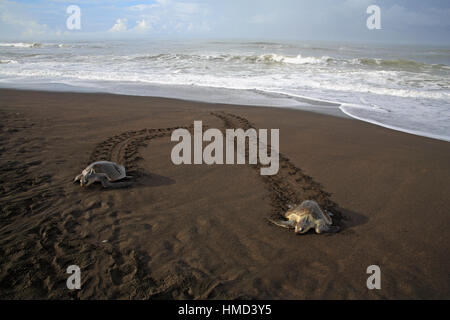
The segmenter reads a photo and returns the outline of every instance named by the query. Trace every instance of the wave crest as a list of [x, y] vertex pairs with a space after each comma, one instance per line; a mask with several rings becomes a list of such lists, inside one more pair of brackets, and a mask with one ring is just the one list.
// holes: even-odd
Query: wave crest
[[211, 55], [204, 55], [172, 54], [158, 54], [154, 55], [144, 55], [129, 57], [125, 57], [126, 60], [138, 61], [145, 60], [149, 61], [158, 60], [181, 60], [212, 61], [238, 63], [252, 63], [275, 64], [295, 64], [299, 65], [308, 64], [325, 64], [332, 61], [333, 59], [327, 56], [317, 57], [308, 56], [304, 57], [300, 54], [296, 56], [289, 56], [274, 54], [250, 55], [235, 55], [231, 54]]
[[42, 44], [40, 43], [30, 43], [19, 42], [15, 43], [0, 43], [0, 47], [9, 47], [26, 48], [38, 48], [42, 46]]
[[0, 64], [6, 64], [10, 63], [13, 64], [17, 64], [18, 62], [18, 61], [10, 59], [6, 59], [4, 60], [0, 60]]
[[358, 58], [352, 59], [350, 61], [351, 64], [356, 64], [365, 66], [370, 67], [378, 67], [387, 69], [391, 69], [411, 71], [420, 71], [424, 69], [430, 68], [437, 69], [448, 69], [448, 66], [441, 64], [428, 64], [416, 61], [399, 59], [393, 60], [389, 60], [374, 58]]

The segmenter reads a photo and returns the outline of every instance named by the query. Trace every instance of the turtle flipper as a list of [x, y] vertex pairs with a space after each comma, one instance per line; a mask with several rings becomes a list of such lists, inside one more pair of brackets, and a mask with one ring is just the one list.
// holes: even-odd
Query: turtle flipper
[[323, 224], [320, 224], [316, 226], [315, 230], [317, 234], [326, 233], [336, 233], [341, 229], [337, 226], [335, 226]]
[[267, 219], [271, 223], [281, 227], [291, 229], [295, 228], [295, 223], [297, 222], [290, 220], [285, 221], [281, 220], [277, 220]]

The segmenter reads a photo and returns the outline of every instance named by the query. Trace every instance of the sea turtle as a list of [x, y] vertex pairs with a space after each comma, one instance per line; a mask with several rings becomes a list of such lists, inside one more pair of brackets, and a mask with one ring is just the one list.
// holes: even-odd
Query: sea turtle
[[127, 182], [116, 182], [126, 178], [132, 178], [126, 175], [126, 171], [125, 167], [119, 164], [113, 162], [107, 161], [98, 161], [93, 163], [92, 163], [83, 170], [81, 174], [77, 175], [74, 180], [75, 183], [79, 181], [81, 186], [88, 186], [95, 182], [102, 182], [103, 187], [114, 188], [127, 186], [131, 183]]
[[279, 221], [269, 220], [273, 223], [279, 226], [291, 229], [295, 229], [295, 233], [299, 234], [303, 234], [307, 232], [313, 227], [318, 234], [323, 233], [334, 233], [339, 231], [339, 227], [332, 225], [331, 213], [320, 209], [319, 205], [315, 201], [307, 200], [296, 206], [289, 206], [289, 210], [285, 214], [286, 221]]

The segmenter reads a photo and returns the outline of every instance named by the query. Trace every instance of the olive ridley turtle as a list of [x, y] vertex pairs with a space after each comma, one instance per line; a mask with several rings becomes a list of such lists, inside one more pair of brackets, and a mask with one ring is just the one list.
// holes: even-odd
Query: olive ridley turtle
[[130, 185], [130, 182], [116, 182], [128, 178], [132, 178], [126, 175], [126, 171], [125, 167], [119, 164], [113, 162], [107, 161], [98, 161], [92, 163], [83, 170], [81, 174], [80, 174], [75, 177], [74, 182], [79, 182], [82, 187], [90, 185], [95, 182], [101, 182], [104, 188], [118, 188]]
[[339, 226], [332, 226], [331, 212], [323, 211], [315, 201], [307, 200], [296, 206], [289, 206], [290, 208], [284, 215], [287, 220], [281, 220], [277, 221], [273, 220], [268, 220], [278, 226], [291, 229], [295, 229], [295, 233], [299, 234], [303, 234], [307, 232], [312, 228], [314, 228], [316, 233], [320, 234], [323, 233], [334, 233], [339, 231]]

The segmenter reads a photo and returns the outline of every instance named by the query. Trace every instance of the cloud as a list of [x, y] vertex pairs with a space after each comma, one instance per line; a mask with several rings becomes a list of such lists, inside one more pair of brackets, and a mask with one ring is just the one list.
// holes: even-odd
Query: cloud
[[[112, 38], [125, 35], [171, 37], [246, 38], [331, 40], [396, 42], [405, 39], [411, 42], [435, 42], [449, 44], [448, 35], [450, 31], [450, 5], [448, 0], [326, 0], [315, 1], [303, 0], [285, 0], [277, 2], [270, 0], [230, 0], [222, 1], [200, 0], [109, 0], [33, 0], [0, 0], [0, 38], [6, 39], [35, 38], [87, 37], [100, 38], [106, 36]], [[77, 3], [82, 11], [82, 30], [72, 31], [66, 29], [67, 5]], [[369, 4], [375, 4], [381, 7], [382, 31], [369, 31], [366, 26], [367, 13], [366, 9]]]
[[139, 5], [134, 5], [127, 8], [128, 10], [135, 11], [145, 11], [154, 8], [160, 7], [160, 5], [158, 4], [137, 4]]
[[143, 19], [141, 20], [136, 21], [136, 25], [133, 29], [133, 30], [141, 32], [149, 30], [153, 29], [152, 28], [152, 27], [147, 20]]
[[110, 30], [112, 32], [123, 32], [127, 31], [127, 19], [125, 18], [121, 18], [117, 19], [115, 24], [114, 25]]
[[35, 37], [40, 37], [45, 35], [54, 34], [50, 28], [46, 24], [42, 24], [30, 17], [30, 15], [25, 12], [24, 8], [21, 4], [11, 1], [0, 1], [0, 29], [4, 34], [9, 35], [19, 35], [26, 38]]
[[126, 10], [130, 19], [137, 19], [137, 26], [127, 31], [131, 32], [135, 31], [148, 32], [162, 34], [197, 33], [208, 33], [211, 29], [211, 24], [207, 20], [208, 18], [209, 8], [207, 4], [193, 1], [157, 0], [157, 2], [149, 4], [138, 4], [127, 7]]

